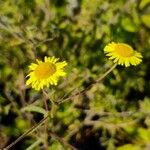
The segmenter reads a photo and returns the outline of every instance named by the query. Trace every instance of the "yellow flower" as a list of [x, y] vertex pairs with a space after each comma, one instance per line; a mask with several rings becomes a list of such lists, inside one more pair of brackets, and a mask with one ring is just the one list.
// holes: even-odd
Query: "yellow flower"
[[32, 63], [29, 67], [29, 73], [27, 77], [29, 77], [27, 81], [26, 80], [26, 85], [30, 85], [31, 83], [32, 88], [36, 89], [34, 90], [39, 90], [44, 88], [45, 87], [49, 87], [51, 85], [57, 85], [58, 80], [60, 76], [64, 76], [67, 74], [64, 72], [64, 68], [67, 64], [66, 61], [60, 62], [58, 62], [58, 58], [52, 57], [45, 57], [43, 62], [39, 60], [37, 60], [37, 63]]
[[108, 58], [114, 61], [114, 63], [116, 63], [120, 65], [125, 65], [127, 67], [131, 65], [134, 65], [135, 66], [141, 63], [142, 61], [142, 57], [141, 53], [135, 51], [130, 45], [123, 43], [116, 43], [112, 42], [105, 46], [104, 51], [105, 54], [106, 52], [106, 56], [110, 57]]

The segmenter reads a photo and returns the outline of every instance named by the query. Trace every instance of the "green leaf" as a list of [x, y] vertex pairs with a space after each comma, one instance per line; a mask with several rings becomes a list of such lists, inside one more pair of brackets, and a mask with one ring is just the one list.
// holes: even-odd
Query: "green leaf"
[[146, 27], [150, 28], [150, 13], [148, 14], [144, 14], [141, 18], [141, 19], [143, 23]]
[[23, 111], [33, 112], [42, 113], [40, 114], [46, 115], [47, 113], [47, 111], [42, 108], [37, 106], [30, 105], [28, 106], [27, 106], [21, 109], [21, 111], [25, 112]]
[[140, 103], [140, 111], [146, 113], [150, 113], [150, 99], [149, 98], [145, 98], [143, 102], [142, 100]]
[[127, 18], [123, 18], [121, 23], [123, 28], [125, 28], [123, 29], [129, 32], [136, 32], [138, 29], [137, 25], [132, 21], [134, 20], [130, 20], [132, 19], [125, 17]]
[[145, 141], [146, 143], [146, 141], [149, 142], [150, 140], [150, 131], [147, 130], [143, 128], [139, 128], [138, 130], [138, 134], [139, 138]]
[[149, 2], [150, 4], [150, 0], [141, 0], [140, 4], [139, 5], [139, 9], [143, 9], [146, 5], [148, 5]]
[[139, 146], [131, 144], [127, 144], [122, 146], [121, 146], [116, 149], [117, 150], [141, 150]]

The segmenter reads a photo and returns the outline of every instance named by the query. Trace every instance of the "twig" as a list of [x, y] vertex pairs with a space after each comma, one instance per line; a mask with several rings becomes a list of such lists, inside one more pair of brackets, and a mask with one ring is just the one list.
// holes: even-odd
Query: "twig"
[[35, 149], [35, 147], [42, 143], [43, 140], [42, 139], [38, 139], [38, 140], [27, 148], [25, 149], [27, 150], [31, 150]]
[[51, 132], [49, 132], [49, 135], [55, 138], [61, 143], [65, 145], [73, 150], [79, 150], [73, 146], [66, 141], [62, 138], [61, 138], [55, 134]]
[[60, 100], [56, 103], [60, 104], [65, 102], [79, 95], [84, 93], [94, 85], [99, 82], [103, 80], [113, 69], [118, 65], [116, 64], [113, 65], [113, 66], [100, 77], [94, 82], [87, 87], [81, 91], [76, 93], [75, 94], [68, 97], [62, 100]]
[[[45, 146], [46, 150], [48, 150], [48, 120], [46, 120], [45, 123]], [[49, 110], [48, 109], [47, 101], [47, 97], [45, 97], [45, 91], [43, 89], [43, 99], [45, 107], [45, 109], [48, 113]]]
[[84, 111], [87, 115], [88, 116], [92, 119], [92, 116], [93, 118], [96, 114], [97, 115], [101, 117], [107, 116], [122, 117], [127, 117], [133, 115], [134, 115], [138, 112], [130, 112], [132, 111], [126, 112], [127, 111], [119, 112], [113, 112], [115, 113], [102, 111], [88, 110], [84, 110]]
[[47, 116], [44, 118], [38, 123], [32, 127], [23, 134], [13, 142], [6, 147], [1, 150], [8, 150], [12, 147], [17, 143], [23, 139], [26, 135], [28, 135], [33, 132], [47, 120], [49, 116]]

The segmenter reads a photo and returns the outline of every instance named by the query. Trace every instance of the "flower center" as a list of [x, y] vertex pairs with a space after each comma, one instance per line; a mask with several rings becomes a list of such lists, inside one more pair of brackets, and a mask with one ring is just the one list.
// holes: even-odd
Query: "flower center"
[[43, 63], [39, 64], [35, 70], [35, 76], [40, 80], [41, 79], [45, 79], [52, 75], [56, 72], [56, 68], [55, 65], [54, 65], [50, 63], [46, 62], [47, 63]]
[[132, 47], [128, 46], [130, 45], [125, 44], [121, 43], [123, 44], [116, 44], [115, 49], [117, 53], [118, 54], [123, 57], [128, 57], [132, 56], [134, 51], [133, 51]]

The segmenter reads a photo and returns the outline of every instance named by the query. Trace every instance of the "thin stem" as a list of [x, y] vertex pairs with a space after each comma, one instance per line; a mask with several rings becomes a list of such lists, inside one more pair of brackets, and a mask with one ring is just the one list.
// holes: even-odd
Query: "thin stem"
[[113, 69], [118, 65], [116, 64], [113, 65], [113, 66], [100, 77], [94, 82], [87, 87], [81, 91], [76, 93], [75, 94], [68, 97], [64, 99], [57, 102], [59, 104], [63, 103], [79, 95], [84, 93], [94, 85], [99, 82], [103, 80]]
[[41, 143], [42, 143], [43, 140], [41, 139], [39, 139], [27, 148], [25, 149], [27, 150], [31, 150], [35, 149], [36, 145], [37, 146]]
[[6, 147], [1, 150], [8, 150], [12, 147], [17, 143], [22, 140], [25, 136], [31, 134], [33, 132], [47, 120], [49, 116], [47, 116], [44, 118], [38, 123], [32, 127], [23, 134], [13, 142]]
[[57, 106], [53, 100], [49, 97], [48, 93], [43, 90], [44, 95], [45, 93], [46, 98], [50, 100], [51, 104], [51, 118], [55, 117], [54, 116], [55, 111], [56, 113], [57, 107]]
[[59, 141], [59, 142], [68, 147], [72, 149], [73, 150], [77, 150], [75, 147], [70, 144], [65, 140], [62, 138], [61, 138], [54, 133], [50, 132], [49, 135], [53, 137]]
[[118, 64], [114, 64], [114, 65], [101, 76], [96, 80], [96, 84], [97, 83], [104, 79], [107, 75], [113, 71], [113, 69], [115, 69], [117, 65]]
[[43, 96], [44, 94], [43, 101], [44, 99], [45, 110], [48, 111], [48, 110], [47, 97], [45, 97], [46, 94], [44, 93], [46, 93], [43, 89]]
[[[46, 120], [45, 123], [45, 130], [44, 128], [45, 132], [45, 149], [48, 150], [48, 120]], [[43, 90], [43, 96], [44, 94], [43, 98], [46, 112], [47, 111], [48, 113], [49, 109], [48, 111], [47, 97], [45, 95], [46, 92]]]

